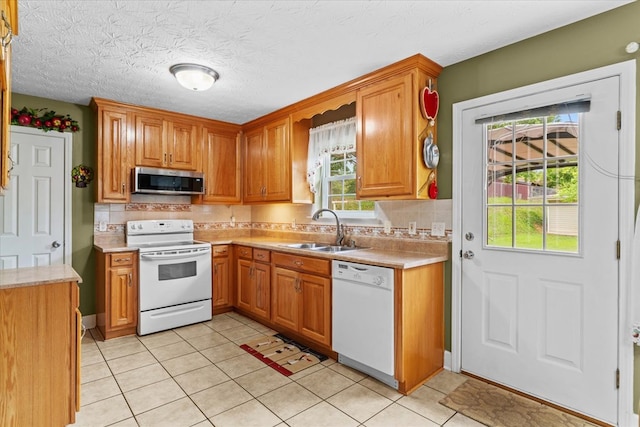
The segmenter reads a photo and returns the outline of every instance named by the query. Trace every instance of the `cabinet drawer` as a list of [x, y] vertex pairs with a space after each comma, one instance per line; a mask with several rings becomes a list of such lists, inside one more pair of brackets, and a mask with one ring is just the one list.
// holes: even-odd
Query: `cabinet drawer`
[[212, 247], [212, 251], [213, 257], [227, 257], [229, 254], [229, 246], [227, 245], [216, 245]]
[[289, 254], [277, 253], [273, 253], [273, 259], [275, 264], [281, 266], [292, 269], [328, 276], [330, 275], [330, 260], [324, 259], [301, 256]]
[[254, 249], [253, 252], [253, 258], [257, 261], [266, 262], [270, 262], [270, 251], [262, 249]]
[[123, 252], [121, 253], [115, 253], [111, 254], [110, 259], [111, 259], [110, 264], [111, 267], [126, 266], [134, 265], [133, 264], [135, 257], [134, 253], [130, 252]]
[[238, 246], [236, 250], [237, 256], [241, 258], [252, 259], [253, 255], [253, 248], [245, 246]]

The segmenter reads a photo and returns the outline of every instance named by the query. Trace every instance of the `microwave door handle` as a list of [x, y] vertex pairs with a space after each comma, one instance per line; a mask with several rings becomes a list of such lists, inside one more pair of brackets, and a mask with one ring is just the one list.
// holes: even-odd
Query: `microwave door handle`
[[151, 260], [156, 259], [161, 259], [165, 260], [170, 259], [181, 259], [197, 257], [209, 254], [211, 250], [207, 249], [196, 252], [179, 253], [161, 254], [141, 254], [140, 257]]

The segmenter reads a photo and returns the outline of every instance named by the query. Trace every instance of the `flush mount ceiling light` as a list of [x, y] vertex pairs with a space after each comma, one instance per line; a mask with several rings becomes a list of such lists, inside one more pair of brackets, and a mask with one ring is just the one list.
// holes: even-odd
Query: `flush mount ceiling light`
[[170, 71], [175, 77], [178, 82], [185, 88], [196, 91], [201, 91], [209, 89], [215, 82], [219, 78], [219, 74], [211, 68], [202, 65], [182, 63], [171, 66]]

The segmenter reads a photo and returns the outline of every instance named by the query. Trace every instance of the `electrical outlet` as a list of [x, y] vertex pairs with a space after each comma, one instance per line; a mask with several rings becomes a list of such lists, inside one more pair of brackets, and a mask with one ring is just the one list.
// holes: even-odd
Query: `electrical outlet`
[[291, 221], [291, 225], [292, 229], [296, 229], [296, 220], [295, 218]]
[[99, 231], [103, 232], [107, 231], [107, 222], [105, 221], [100, 221], [99, 224]]
[[445, 223], [441, 222], [433, 222], [431, 226], [431, 234], [432, 236], [441, 237], [445, 236]]
[[412, 221], [408, 223], [408, 234], [413, 235], [417, 234], [416, 233], [416, 229], [417, 225], [416, 221]]
[[230, 225], [231, 227], [235, 227], [236, 219], [235, 221], [235, 216], [232, 215], [230, 218]]
[[385, 220], [383, 224], [384, 228], [384, 233], [386, 234], [390, 234], [391, 230], [391, 221]]

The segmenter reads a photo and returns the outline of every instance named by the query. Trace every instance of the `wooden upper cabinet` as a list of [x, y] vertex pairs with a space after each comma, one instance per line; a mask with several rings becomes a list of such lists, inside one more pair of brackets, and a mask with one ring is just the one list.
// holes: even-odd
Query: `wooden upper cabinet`
[[205, 177], [205, 193], [203, 197], [203, 203], [239, 204], [242, 200], [241, 187], [241, 163], [240, 126], [230, 129], [204, 125], [202, 132], [202, 138], [204, 142], [203, 165], [203, 170]]
[[135, 165], [142, 166], [188, 170], [199, 170], [198, 157], [198, 125], [186, 121], [182, 121], [156, 113], [137, 113], [135, 117], [135, 150], [136, 154]]
[[264, 131], [261, 126], [260, 128], [246, 131], [244, 140], [244, 173], [243, 200], [246, 202], [258, 202], [263, 200], [265, 189], [263, 178], [265, 174], [266, 164], [263, 154], [264, 146]]
[[194, 170], [202, 170], [198, 163], [199, 154], [198, 149], [198, 127], [194, 123], [190, 123], [186, 121], [181, 121], [173, 120], [168, 123], [168, 130], [167, 151], [169, 154], [169, 161], [168, 166], [175, 169]]
[[136, 114], [135, 119], [135, 150], [136, 154], [135, 163], [136, 166], [145, 166], [161, 168], [167, 166], [168, 158], [166, 148], [166, 142], [167, 138], [165, 121], [160, 117], [153, 115], [148, 116]]
[[266, 185], [266, 200], [271, 201], [290, 201], [291, 177], [290, 143], [289, 136], [289, 119], [287, 118], [270, 124], [265, 127], [265, 155], [264, 160], [267, 166], [264, 180]]
[[289, 117], [248, 130], [245, 135], [244, 156], [244, 191], [243, 198], [244, 202], [285, 202], [291, 200], [291, 159], [290, 154]]
[[128, 136], [128, 125], [130, 121], [130, 116], [126, 111], [121, 109], [117, 106], [94, 99], [91, 104], [97, 112], [98, 125], [97, 138], [97, 183], [96, 187], [98, 203], [127, 203], [130, 198], [130, 177], [132, 149]]
[[356, 113], [360, 123], [356, 141], [357, 173], [357, 191], [361, 198], [380, 196], [395, 196], [411, 194], [411, 167], [407, 160], [412, 158], [415, 144], [411, 144], [412, 126], [411, 120], [412, 110], [412, 82], [411, 73], [383, 81], [359, 91], [356, 103]]

